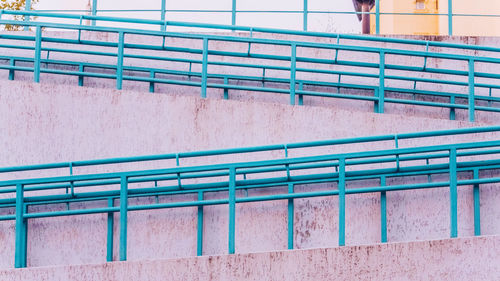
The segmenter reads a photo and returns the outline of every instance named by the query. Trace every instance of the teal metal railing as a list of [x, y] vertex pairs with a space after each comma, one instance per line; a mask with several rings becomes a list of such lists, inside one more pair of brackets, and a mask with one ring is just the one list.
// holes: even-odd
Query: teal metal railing
[[[0, 168], [0, 173], [36, 172], [29, 178], [16, 174], [16, 179], [0, 181], [0, 193], [4, 195], [0, 202], [0, 208], [16, 210], [14, 214], [0, 216], [0, 221], [16, 220], [15, 267], [27, 266], [27, 221], [31, 219], [64, 216], [104, 213], [108, 215], [107, 261], [113, 261], [113, 213], [119, 213], [119, 260], [127, 260], [127, 213], [133, 211], [188, 207], [198, 207], [197, 240], [197, 255], [203, 255], [203, 207], [213, 205], [228, 205], [228, 254], [235, 253], [235, 210], [238, 203], [288, 200], [288, 238], [288, 249], [294, 249], [294, 199], [335, 196], [339, 199], [338, 244], [342, 247], [346, 242], [346, 197], [355, 194], [373, 193], [380, 194], [381, 221], [380, 242], [387, 242], [387, 192], [397, 191], [440, 188], [449, 188], [450, 202], [450, 237], [458, 237], [458, 221], [457, 193], [459, 187], [473, 186], [474, 224], [474, 235], [481, 235], [480, 206], [480, 185], [500, 182], [498, 175], [500, 168], [500, 142], [498, 138], [499, 126], [367, 137], [208, 151], [47, 164]], [[74, 174], [74, 168], [104, 165], [150, 161], [161, 161], [167, 159], [176, 160], [175, 166], [146, 170], [125, 170], [110, 172]], [[230, 161], [219, 163], [213, 157], [246, 155], [267, 152], [266, 159], [258, 161]], [[347, 144], [363, 144], [364, 149], [348, 153], [322, 153], [315, 150], [323, 147], [337, 147], [344, 152]], [[237, 196], [236, 190], [275, 188], [272, 195], [248, 196]], [[160, 203], [157, 196], [169, 196], [190, 193], [196, 200]], [[109, 207], [102, 207], [71, 209], [71, 203], [106, 201]], [[41, 170], [68, 168], [71, 175], [39, 177]], [[421, 143], [423, 139], [437, 138], [441, 144], [444, 136], [454, 139], [456, 143], [423, 146], [414, 143]], [[180, 160], [194, 157], [205, 159], [206, 163], [199, 165], [180, 165]], [[157, 198], [155, 203], [140, 202], [129, 206], [129, 199], [141, 197]], [[465, 135], [469, 141], [478, 134], [483, 134], [482, 141], [460, 143], [456, 141], [459, 135]], [[330, 190], [314, 190], [314, 186], [321, 183], [334, 183], [337, 187]], [[206, 200], [205, 194], [227, 194], [227, 198]], [[51, 209], [49, 205], [67, 203], [67, 210]], [[307, 149], [307, 154], [292, 158], [291, 154], [300, 149]], [[347, 183], [361, 180], [364, 185], [349, 189]], [[29, 207], [46, 205], [50, 208], [31, 212]], [[309, 190], [297, 192], [293, 189], [297, 185], [308, 186]], [[388, 142], [394, 146], [378, 149], [368, 149]], [[398, 179], [401, 184], [388, 184], [387, 179]], [[418, 181], [416, 176], [428, 176], [426, 181]], [[281, 151], [282, 156], [272, 157], [271, 153]], [[409, 141], [408, 147], [401, 147], [401, 141]], [[278, 187], [287, 187], [285, 192]], [[120, 205], [114, 206], [117, 199]], [[132, 186], [141, 183], [140, 187]]]
[[[346, 15], [367, 14], [374, 15], [375, 19], [375, 34], [380, 34], [380, 18], [385, 15], [420, 16], [442, 16], [448, 18], [448, 35], [453, 35], [453, 18], [462, 17], [489, 18], [500, 18], [500, 14], [479, 14], [453, 13], [453, 0], [447, 0], [448, 9], [446, 13], [407, 13], [381, 12], [380, 7], [380, 0], [375, 0], [375, 12], [364, 13], [360, 12], [315, 10], [309, 9], [309, 0], [303, 0], [301, 10], [238, 10], [237, 0], [227, 0], [230, 4], [231, 9], [226, 10], [222, 9], [213, 9], [209, 10], [195, 9], [167, 9], [167, 0], [159, 0], [159, 9], [98, 9], [98, 0], [92, 0], [91, 11], [81, 10], [45, 10], [52, 12], [87, 12], [94, 16], [98, 15], [98, 12], [105, 13], [126, 13], [134, 12], [138, 13], [149, 12], [156, 12], [160, 14], [159, 18], [163, 21], [167, 18], [166, 13], [206, 13], [231, 14], [231, 25], [235, 26], [236, 22], [237, 14], [250, 13], [254, 14], [258, 13], [287, 14], [302, 15], [302, 24], [304, 32], [308, 30], [308, 21], [309, 15], [327, 14], [342, 15]], [[26, 1], [26, 10], [31, 11], [31, 1]], [[92, 22], [95, 26], [95, 21]], [[488, 13], [491, 11], [485, 11]]]
[[[76, 20], [76, 24], [65, 24], [37, 21], [0, 20], [0, 25], [10, 24], [32, 27], [35, 31], [34, 35], [8, 33], [0, 34], [5, 43], [0, 44], [0, 48], [33, 52], [33, 56], [1, 55], [0, 59], [6, 62], [0, 69], [9, 70], [9, 79], [14, 80], [16, 72], [34, 72], [34, 82], [39, 82], [41, 74], [55, 74], [78, 77], [78, 85], [83, 86], [85, 79], [92, 78], [115, 79], [117, 89], [122, 89], [124, 81], [142, 82], [149, 85], [150, 92], [155, 92], [155, 84], [168, 84], [199, 87], [203, 98], [207, 97], [207, 89], [217, 89], [223, 92], [225, 99], [229, 98], [229, 91], [249, 91], [259, 93], [276, 93], [289, 95], [290, 104], [303, 104], [305, 98], [320, 97], [344, 99], [373, 104], [374, 112], [383, 113], [386, 103], [405, 105], [438, 107], [448, 109], [450, 119], [455, 119], [456, 109], [468, 111], [469, 121], [475, 121], [475, 111], [500, 112], [498, 105], [500, 98], [495, 94], [500, 88], [498, 69], [500, 64], [499, 48], [495, 47], [363, 36], [207, 24], [34, 12], [0, 11], [0, 15], [28, 15], [40, 18], [52, 18]], [[190, 27], [248, 32], [248, 36], [199, 34], [82, 25], [84, 20], [131, 23], [161, 26], [165, 29], [169, 26]], [[117, 41], [83, 39], [81, 33], [94, 31], [118, 35]], [[255, 33], [270, 33], [302, 36], [303, 41], [256, 38]], [[76, 32], [76, 39], [58, 38], [43, 29], [71, 30]], [[254, 50], [254, 46], [269, 46], [288, 49], [283, 53], [272, 54]], [[161, 43], [146, 43], [129, 40], [130, 36], [144, 36], [161, 39]], [[191, 47], [168, 45], [167, 40], [190, 40]], [[448, 50], [473, 50], [486, 55], [455, 54]], [[211, 46], [215, 43], [233, 44], [234, 50], [222, 50]], [[404, 47], [394, 48], [370, 46], [376, 43], [394, 43]], [[337, 43], [322, 43], [314, 42], [318, 37], [335, 39]], [[324, 59], [307, 52], [330, 52], [330, 56]], [[183, 66], [153, 66], [160, 63], [175, 63]], [[415, 58], [420, 58], [420, 64], [411, 65], [407, 63]], [[452, 66], [442, 66], [439, 61], [453, 62]], [[247, 51], [238, 51], [242, 43], [248, 46]], [[225, 71], [208, 71], [216, 67], [225, 68]], [[61, 59], [52, 59], [53, 55], [66, 56]], [[424, 50], [419, 51], [411, 49], [420, 47]], [[261, 74], [247, 75], [256, 71]], [[76, 61], [77, 56], [84, 57]]]

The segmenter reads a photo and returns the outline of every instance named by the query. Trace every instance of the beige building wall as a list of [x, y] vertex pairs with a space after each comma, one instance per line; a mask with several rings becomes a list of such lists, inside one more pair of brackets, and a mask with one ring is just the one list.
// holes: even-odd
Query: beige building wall
[[[380, 0], [380, 13], [387, 13], [433, 14], [443, 14], [441, 15], [380, 15], [380, 34], [430, 35], [448, 35], [448, 0]], [[500, 36], [500, 1], [490, 0], [478, 0], [474, 1], [464, 0], [453, 0], [453, 35], [472, 36]], [[376, 29], [376, 20], [375, 15], [371, 15], [371, 33], [375, 35]], [[487, 15], [499, 15], [497, 16], [464, 16], [462, 14]], [[376, 12], [374, 8], [371, 12]]]

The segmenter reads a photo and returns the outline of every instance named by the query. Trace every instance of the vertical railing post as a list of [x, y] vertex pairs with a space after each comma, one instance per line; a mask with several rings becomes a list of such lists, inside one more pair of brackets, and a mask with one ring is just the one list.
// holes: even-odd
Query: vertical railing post
[[[114, 212], [108, 212], [107, 217], [107, 251], [106, 260], [109, 262], [113, 261], [113, 238], [114, 218]], [[114, 206], [114, 202], [113, 198], [108, 198], [108, 207], [112, 207]]]
[[[299, 94], [298, 97], [298, 103], [299, 105], [303, 105], [303, 94]], [[303, 82], [299, 82], [299, 91], [303, 91], [304, 89], [304, 87]]]
[[124, 51], [124, 33], [125, 32], [121, 31], [119, 32], [118, 51], [117, 65], [116, 74], [116, 86], [118, 90], [122, 90], [123, 76], [123, 71]]
[[339, 196], [339, 246], [345, 246], [345, 186], [345, 158], [340, 158], [339, 161], [339, 180], [338, 184]]
[[21, 184], [16, 184], [16, 204], [15, 211], [16, 217], [15, 238], [15, 268], [21, 268], [26, 266], [26, 250], [27, 234], [26, 219], [24, 219], [24, 209], [25, 211], [24, 202], [24, 186]]
[[[474, 235], [478, 236], [481, 235], [480, 218], [480, 195], [479, 184], [474, 184], [473, 189], [474, 212]], [[474, 169], [473, 174], [473, 178], [475, 179], [479, 179], [479, 171], [478, 169]]]
[[385, 52], [380, 50], [379, 74], [379, 80], [378, 99], [379, 97], [378, 104], [378, 113], [384, 113], [384, 109], [385, 89]]
[[[377, 98], [374, 102], [374, 112], [377, 113], [378, 113], [379, 106], [378, 105], [379, 100]], [[379, 88], [376, 87], [372, 90], [374, 90], [374, 97], [376, 98], [380, 97], [378, 96]]]
[[291, 59], [290, 78], [290, 103], [291, 105], [295, 105], [296, 77], [296, 50], [297, 48], [296, 43], [292, 43], [291, 46]]
[[[387, 240], [387, 218], [386, 197], [386, 192], [385, 190], [381, 192], [380, 202], [381, 204], [381, 242], [386, 244]], [[386, 176], [382, 176], [380, 179], [380, 184], [381, 188], [386, 186]]]
[[235, 202], [236, 176], [236, 172], [234, 167], [229, 168], [229, 222], [228, 245], [228, 253], [230, 254], [234, 254], [235, 252]]
[[[31, 12], [31, 0], [26, 0], [25, 5], [25, 11], [29, 12], [30, 10]], [[24, 20], [27, 24], [30, 21], [30, 16], [26, 15], [25, 14]], [[24, 31], [29, 31], [29, 26], [27, 25], [24, 27]]]
[[[176, 173], [178, 186], [179, 189], [182, 189], [182, 185], [180, 173]], [[180, 165], [180, 158], [178, 152], [176, 155], [176, 166], [179, 167]]]
[[166, 25], [163, 23], [165, 23], [166, 15], [166, 0], [161, 0], [161, 20], [162, 24], [161, 27], [161, 31], [166, 31]]
[[458, 217], [457, 212], [458, 214], [457, 197], [458, 197], [457, 192], [457, 155], [456, 148], [450, 149], [449, 164], [450, 189], [450, 237], [453, 238], [457, 237], [458, 231], [457, 221]]
[[10, 68], [9, 70], [9, 74], [8, 79], [10, 80], [14, 80], [15, 78], [15, 70], [14, 68], [16, 63], [15, 59], [11, 58], [10, 61], [11, 70]]
[[376, 12], [376, 34], [379, 35], [380, 33], [380, 0], [375, 0]]
[[[453, 107], [451, 108], [450, 109], [450, 115], [449, 119], [451, 120], [455, 120], [456, 118], [456, 111], [454, 107]], [[450, 104], [455, 105], [455, 95], [451, 95], [453, 96], [450, 96]]]
[[[229, 90], [228, 88], [224, 88], [223, 93], [223, 99], [227, 100], [228, 98], [229, 100]], [[224, 79], [224, 85], [227, 86], [229, 85], [229, 80], [227, 76], [225, 76]]]
[[34, 67], [34, 80], [35, 84], [40, 82], [40, 77], [41, 59], [41, 55], [42, 35], [42, 27], [39, 25], [37, 25], [36, 28], [35, 46]]
[[231, 25], [234, 26], [236, 25], [236, 0], [232, 0], [232, 18]]
[[[203, 207], [201, 204], [199, 207], [198, 205], [197, 232], [197, 256], [202, 256], [203, 254]], [[204, 199], [204, 195], [202, 191], [198, 191], [198, 201], [203, 201]]]
[[448, 35], [451, 36], [453, 35], [453, 13], [452, 4], [452, 0], [448, 0]]
[[470, 123], [475, 121], [475, 72], [474, 59], [470, 57], [469, 62], [469, 70], [468, 81], [469, 95], [468, 99], [469, 119]]
[[[288, 199], [288, 249], [290, 250], [294, 248], [294, 199], [292, 198], [293, 199]], [[290, 183], [289, 185], [288, 183], [288, 193], [293, 195], [294, 191], [294, 184]]]
[[[23, 268], [27, 267], [27, 253], [28, 233], [28, 219], [24, 219], [24, 224], [23, 222], [24, 228], [24, 232], [22, 244], [23, 249], [22, 254], [22, 266]], [[23, 215], [28, 213], [28, 205], [24, 204], [23, 209]]]
[[206, 36], [203, 40], [202, 60], [202, 64], [201, 91], [201, 97], [206, 99], [207, 95], [207, 79], [208, 73], [208, 42], [209, 42], [207, 37]]
[[126, 176], [121, 177], [120, 200], [120, 238], [119, 253], [119, 257], [120, 261], [126, 261], [127, 257], [127, 223], [128, 201], [128, 180]]
[[[150, 80], [149, 87], [149, 91], [150, 93], [154, 93], [155, 89], [155, 82], [151, 81]], [[151, 79], [155, 79], [155, 71], [151, 70], [153, 71], [150, 71], [150, 77]]]
[[[92, 2], [91, 13], [92, 16], [96, 16], [97, 14], [97, 0], [93, 0]], [[96, 26], [96, 21], [94, 18], [91, 22], [92, 26]]]
[[85, 69], [82, 63], [80, 63], [79, 66], [79, 71], [80, 73], [78, 77], [78, 84], [79, 86], [83, 86], [84, 84], [84, 75], [81, 74], [85, 71]]
[[306, 31], [307, 31], [308, 27], [308, 0], [304, 0], [303, 9], [303, 30]]

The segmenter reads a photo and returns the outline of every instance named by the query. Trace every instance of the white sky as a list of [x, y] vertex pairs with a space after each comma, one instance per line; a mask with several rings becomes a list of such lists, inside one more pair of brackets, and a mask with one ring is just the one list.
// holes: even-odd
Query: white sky
[[[302, 29], [302, 14], [237, 13], [236, 25], [240, 25], [298, 29]], [[320, 31], [355, 33], [360, 33], [361, 26], [355, 15], [339, 15], [309, 14], [309, 30]], [[302, 10], [303, 0], [237, 0], [237, 10]], [[192, 9], [231, 10], [232, 0], [167, 0], [167, 9]], [[231, 13], [167, 13], [167, 20], [231, 24]], [[98, 0], [98, 10], [119, 9], [161, 9], [161, 0], [143, 0], [139, 1], [133, 0]], [[41, 0], [35, 7], [38, 10], [82, 10], [87, 9], [88, 0]], [[353, 11], [352, 0], [308, 0], [309, 10], [320, 11]], [[156, 19], [160, 18], [159, 12], [147, 12], [123, 13], [99, 12], [98, 15], [107, 15]]]

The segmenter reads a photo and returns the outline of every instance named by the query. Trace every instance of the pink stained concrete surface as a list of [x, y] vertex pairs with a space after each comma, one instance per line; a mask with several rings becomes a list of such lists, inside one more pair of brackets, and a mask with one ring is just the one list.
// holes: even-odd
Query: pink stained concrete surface
[[133, 280], [293, 280], [474, 280], [500, 280], [500, 236], [495, 236], [478, 237], [401, 243], [396, 243], [301, 250], [229, 255], [163, 260], [121, 262], [87, 265], [32, 268], [0, 271], [0, 279], [7, 281], [50, 280], [66, 280], [85, 281], [118, 280], [122, 281]]
[[[478, 126], [467, 122], [342, 110], [332, 107], [293, 106], [271, 103], [228, 101], [163, 94], [142, 93], [83, 87], [14, 81], [0, 83], [0, 166], [6, 166], [202, 150], [328, 139]], [[105, 261], [106, 215], [29, 220], [28, 266], [38, 266], [98, 263]], [[196, 255], [196, 208], [135, 212], [129, 213], [129, 260], [177, 258]], [[449, 237], [449, 197], [446, 191], [437, 190], [431, 193], [411, 192], [389, 193], [387, 202], [388, 218], [388, 237], [391, 242]], [[237, 204], [236, 253], [278, 250], [286, 249], [286, 200], [259, 204]], [[295, 247], [299, 249], [336, 246], [338, 242], [338, 201], [336, 196], [297, 201], [295, 205]], [[378, 194], [347, 196], [346, 245], [374, 244], [380, 241], [380, 207]], [[204, 254], [210, 255], [227, 253], [227, 206], [214, 206], [205, 208], [204, 241]], [[500, 234], [500, 219], [498, 185], [492, 185], [481, 192], [482, 229], [484, 234]], [[0, 268], [12, 268], [14, 259], [13, 222], [0, 222]], [[459, 204], [459, 237], [470, 236], [473, 224], [470, 205], [470, 190], [464, 190], [463, 204]], [[361, 150], [393, 147], [393, 143], [321, 149], [312, 153], [331, 153], [345, 149]], [[473, 137], [444, 138], [436, 140], [426, 139], [421, 144], [429, 145], [460, 141], [480, 141], [492, 138], [479, 135]], [[117, 167], [74, 169], [77, 174], [111, 171]], [[127, 170], [158, 168], [152, 162], [123, 166]], [[115, 214], [115, 260], [118, 252], [118, 218]], [[219, 161], [249, 160], [247, 156], [213, 159]], [[181, 165], [198, 164], [195, 160], [181, 160]], [[335, 188], [334, 184], [313, 187], [318, 189]], [[281, 151], [264, 157], [284, 157]], [[266, 195], [268, 191], [258, 190], [254, 195]], [[49, 176], [45, 171], [31, 176]], [[291, 152], [291, 157], [300, 156], [302, 152]], [[163, 168], [173, 163], [160, 163]], [[168, 198], [159, 198], [162, 202], [172, 200]], [[309, 188], [297, 186], [297, 191]], [[68, 170], [58, 172], [67, 176]], [[9, 175], [0, 175], [2, 181]], [[402, 141], [401, 147], [409, 145]]]

